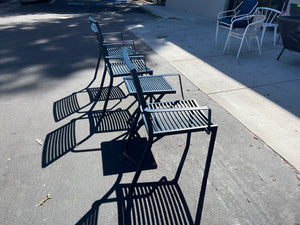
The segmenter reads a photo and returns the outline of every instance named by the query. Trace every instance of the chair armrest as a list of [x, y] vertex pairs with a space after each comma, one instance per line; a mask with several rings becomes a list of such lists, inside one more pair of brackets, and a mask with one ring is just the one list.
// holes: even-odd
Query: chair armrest
[[117, 44], [133, 44], [134, 42], [134, 40], [125, 40], [123, 41], [106, 41], [102, 42], [105, 44], [103, 45]]
[[[123, 33], [121, 32], [105, 32], [107, 33], [102, 33], [103, 36], [113, 35], [114, 34], [119, 34], [119, 37], [122, 42], [124, 40], [123, 35]], [[106, 39], [104, 37], [102, 38]]]
[[239, 15], [235, 15], [232, 17], [232, 21], [235, 20], [246, 17], [251, 16], [249, 17], [253, 17], [255, 15], [253, 14], [241, 14]]
[[247, 20], [249, 24], [249, 20], [255, 16], [253, 15], [245, 15], [247, 16], [244, 15], [242, 16], [237, 18], [233, 20], [230, 26], [230, 29], [231, 31], [234, 25], [234, 23], [235, 23], [242, 20]]
[[160, 109], [152, 109], [146, 108], [145, 107], [144, 112], [152, 113], [159, 112], [168, 112], [185, 111], [189, 111], [202, 110], [206, 110], [210, 111], [212, 110], [208, 107], [206, 106], [202, 106], [200, 107], [192, 107], [184, 108], [180, 107], [176, 108]]
[[132, 40], [125, 40], [123, 41], [104, 41], [103, 44], [104, 46], [109, 47], [111, 46], [112, 47], [120, 45], [118, 46], [122, 47], [131, 46], [134, 50], [135, 48], [134, 41]]
[[[171, 76], [175, 76], [180, 74], [175, 73], [173, 74], [161, 74], [149, 75], [137, 76], [140, 78], [154, 77], [158, 77]], [[129, 80], [134, 79], [130, 76], [126, 76], [125, 75], [124, 80], [125, 78]]]
[[[235, 11], [233, 10], [228, 10], [220, 12], [219, 12], [217, 16], [217, 18], [218, 20], [222, 18], [232, 17], [235, 13]], [[228, 15], [228, 13], [231, 13], [233, 15]]]
[[122, 34], [122, 32], [106, 32], [101, 34], [105, 35], [116, 34]]
[[[143, 59], [146, 57], [143, 55], [131, 55], [129, 56], [130, 60], [132, 58], [138, 58], [136, 59], [140, 58]], [[123, 56], [107, 56], [104, 58], [111, 59], [123, 59]]]

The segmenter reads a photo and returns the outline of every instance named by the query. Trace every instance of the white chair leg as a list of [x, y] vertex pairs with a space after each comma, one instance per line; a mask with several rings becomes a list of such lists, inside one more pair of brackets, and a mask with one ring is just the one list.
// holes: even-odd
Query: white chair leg
[[274, 28], [274, 38], [273, 43], [275, 47], [276, 44], [277, 30], [277, 29], [276, 25]]
[[260, 56], [261, 54], [261, 52], [260, 43], [257, 35], [256, 37], [258, 48]]
[[245, 37], [243, 37], [241, 41], [241, 43], [236, 57], [238, 60], [239, 56], [242, 46], [243, 42]]
[[260, 46], [262, 46], [264, 36], [266, 28], [267, 27], [263, 27], [261, 38], [260, 42]]
[[247, 43], [248, 51], [250, 51], [250, 47], [252, 38], [250, 36], [250, 38], [249, 42], [247, 37], [245, 37], [246, 43]]
[[223, 52], [224, 54], [226, 51], [227, 45], [229, 42], [230, 38], [230, 34], [228, 34], [224, 47]]
[[229, 37], [228, 44], [228, 48], [227, 46], [228, 50], [230, 50], [231, 42], [231, 34]]
[[216, 30], [215, 41], [216, 45], [217, 44], [218, 38], [219, 24], [218, 20], [217, 22]]

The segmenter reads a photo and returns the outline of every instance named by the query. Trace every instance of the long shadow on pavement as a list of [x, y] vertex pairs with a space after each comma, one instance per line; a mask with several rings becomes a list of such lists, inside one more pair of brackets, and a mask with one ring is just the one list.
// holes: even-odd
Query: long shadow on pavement
[[[111, 158], [119, 158], [115, 156], [118, 155], [119, 149], [125, 149], [126, 141], [103, 142], [101, 146], [103, 154], [110, 152], [110, 155], [102, 157], [103, 159], [104, 175], [108, 175], [119, 174], [114, 184], [108, 192], [100, 199], [94, 202], [91, 208], [75, 225], [96, 225], [100, 222], [99, 213], [104, 204], [113, 203], [117, 203], [118, 213], [118, 225], [139, 224], [200, 224], [203, 207], [206, 185], [201, 185], [201, 190], [196, 213], [195, 220], [194, 222], [183, 193], [178, 183], [188, 151], [190, 142], [190, 139], [188, 135], [185, 149], [182, 156], [174, 178], [173, 180], [168, 181], [166, 177], [162, 177], [158, 182], [149, 182], [139, 183], [135, 186], [133, 196], [128, 195], [129, 189], [131, 184], [120, 184], [123, 173], [128, 172], [128, 168], [119, 166], [117, 170], [113, 167], [119, 164], [113, 163]], [[130, 149], [130, 151], [134, 150], [131, 154], [134, 158], [139, 152], [143, 152], [140, 148], [146, 145], [143, 139], [136, 139], [134, 144], [130, 146], [135, 146], [134, 149]], [[151, 154], [146, 161], [143, 170], [151, 168], [156, 168], [156, 164]], [[115, 192], [116, 197], [109, 197]], [[117, 149], [115, 153], [113, 149]]]

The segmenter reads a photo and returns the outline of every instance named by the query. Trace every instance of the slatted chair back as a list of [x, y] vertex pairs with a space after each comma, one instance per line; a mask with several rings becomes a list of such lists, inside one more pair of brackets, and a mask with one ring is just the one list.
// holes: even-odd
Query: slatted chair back
[[264, 15], [266, 18], [262, 26], [263, 26], [263, 28], [261, 36], [261, 47], [263, 42], [265, 32], [268, 27], [273, 28], [274, 32], [273, 39], [273, 43], [275, 46], [276, 42], [277, 32], [278, 26], [277, 19], [280, 15], [282, 13], [278, 10], [272, 8], [264, 7], [260, 7], [256, 10], [255, 14]]
[[265, 22], [264, 20], [264, 24], [273, 24], [276, 20], [280, 14], [281, 12], [278, 10], [266, 7], [259, 7], [258, 9], [257, 7], [256, 14], [265, 15], [266, 17]]
[[100, 29], [99, 23], [95, 20], [93, 18], [89, 17], [89, 21], [91, 25], [91, 29], [96, 36], [99, 46], [100, 48], [103, 44], [104, 39]]

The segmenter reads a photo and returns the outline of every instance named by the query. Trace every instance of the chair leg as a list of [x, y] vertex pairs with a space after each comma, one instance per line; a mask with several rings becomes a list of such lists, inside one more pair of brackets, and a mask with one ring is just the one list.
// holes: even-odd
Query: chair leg
[[132, 125], [129, 132], [128, 140], [126, 144], [125, 151], [125, 153], [128, 153], [130, 142], [133, 137], [134, 134], [136, 130], [140, 115], [140, 111], [138, 108], [138, 113], [137, 111], [136, 116]]
[[261, 51], [260, 44], [258, 37], [256, 36], [257, 43], [259, 52], [260, 56], [261, 55]]
[[277, 58], [277, 62], [278, 61], [285, 49], [285, 48], [284, 46]]
[[250, 51], [251, 41], [251, 37], [249, 41], [248, 42], [248, 38], [246, 37], [245, 37], [246, 43], [247, 43], [248, 51]]
[[229, 33], [226, 40], [223, 51], [224, 54], [226, 51], [227, 45], [229, 44], [230, 40], [230, 33]]
[[216, 31], [215, 38], [215, 42], [217, 45], [218, 38], [219, 26], [219, 22], [217, 21]]
[[261, 38], [260, 42], [260, 46], [262, 46], [264, 36], [266, 28], [267, 27], [263, 27]]
[[102, 111], [102, 119], [105, 115], [109, 99], [113, 84], [113, 78], [114, 77], [110, 76], [110, 81], [107, 94], [105, 100], [104, 105]]
[[190, 131], [187, 135], [186, 141], [186, 145], [182, 156], [178, 167], [177, 170], [177, 171], [173, 180], [177, 182], [178, 182], [179, 178], [183, 168], [184, 163], [186, 159], [190, 145], [191, 135]]
[[274, 33], [273, 44], [275, 47], [276, 43], [277, 32], [277, 28], [275, 25], [274, 29]]
[[102, 57], [102, 53], [101, 49], [99, 49], [99, 53], [98, 60], [97, 62], [95, 71], [94, 76], [92, 80], [88, 85], [86, 88], [89, 88], [95, 80], [96, 80], [100, 64]]
[[239, 56], [243, 43], [245, 37], [243, 37], [241, 41], [241, 43], [236, 57], [238, 60]]
[[138, 180], [142, 170], [142, 167], [146, 159], [146, 157], [150, 151], [153, 143], [153, 135], [151, 134], [149, 134], [148, 142], [147, 146], [142, 155], [141, 159], [137, 168], [137, 170], [132, 181], [129, 191], [128, 196], [132, 196], [134, 189], [135, 186]]
[[195, 221], [194, 225], [199, 225], [201, 221], [202, 212], [203, 210], [204, 200], [206, 189], [210, 166], [212, 158], [215, 141], [217, 132], [217, 127], [213, 127], [211, 130], [211, 134], [210, 141], [207, 154], [204, 172], [202, 180], [201, 190], [200, 193], [197, 210]]
[[106, 66], [104, 67], [104, 71], [103, 73], [101, 82], [97, 96], [95, 98], [94, 103], [90, 109], [89, 111], [92, 111], [96, 105], [99, 100], [100, 99], [104, 84], [106, 74], [107, 70], [106, 71]]

